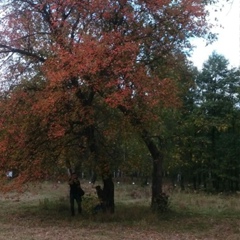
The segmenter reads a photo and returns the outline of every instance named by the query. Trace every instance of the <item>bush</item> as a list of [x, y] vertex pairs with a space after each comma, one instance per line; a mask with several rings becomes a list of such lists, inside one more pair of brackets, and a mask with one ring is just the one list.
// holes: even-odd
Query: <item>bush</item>
[[96, 205], [100, 203], [99, 202], [98, 198], [95, 197], [95, 196], [88, 194], [90, 195], [85, 195], [82, 199], [82, 207], [85, 213], [89, 215], [93, 214], [93, 210]]
[[169, 209], [169, 196], [167, 194], [163, 193], [161, 193], [155, 200], [153, 208], [153, 210], [158, 212], [159, 213], [167, 212]]

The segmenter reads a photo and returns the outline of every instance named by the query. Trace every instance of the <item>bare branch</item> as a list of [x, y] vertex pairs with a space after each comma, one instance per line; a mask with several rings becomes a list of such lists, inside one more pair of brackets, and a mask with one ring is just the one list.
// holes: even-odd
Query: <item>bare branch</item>
[[0, 51], [0, 53], [18, 53], [24, 56], [28, 56], [34, 58], [39, 61], [43, 63], [46, 59], [40, 56], [35, 53], [29, 52], [25, 50], [11, 47], [4, 44], [0, 44], [0, 49], [3, 49], [1, 50]]

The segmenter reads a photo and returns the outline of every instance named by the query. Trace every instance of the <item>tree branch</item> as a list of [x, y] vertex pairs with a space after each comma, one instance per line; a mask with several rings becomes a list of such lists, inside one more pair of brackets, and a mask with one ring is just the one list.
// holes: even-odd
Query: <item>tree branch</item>
[[0, 53], [18, 53], [22, 55], [34, 58], [43, 63], [44, 61], [45, 63], [46, 59], [40, 56], [39, 56], [35, 53], [29, 52], [25, 50], [20, 49], [11, 47], [3, 44], [0, 44], [0, 49], [3, 49], [1, 50], [0, 51]]

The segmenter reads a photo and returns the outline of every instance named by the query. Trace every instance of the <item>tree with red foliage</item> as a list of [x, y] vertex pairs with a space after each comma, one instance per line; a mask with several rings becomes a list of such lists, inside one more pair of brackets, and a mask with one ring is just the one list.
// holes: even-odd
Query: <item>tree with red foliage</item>
[[[0, 121], [2, 129], [0, 146], [2, 171], [16, 166], [22, 183], [29, 179], [45, 177], [47, 167], [57, 164], [56, 159], [48, 162], [44, 156], [37, 154], [39, 149], [30, 147], [34, 152], [28, 151], [28, 156], [24, 156], [24, 150], [28, 144], [32, 145], [33, 139], [28, 139], [28, 131], [24, 122], [29, 115], [36, 116], [36, 122], [26, 124], [33, 131], [37, 126], [41, 131], [40, 137], [44, 143], [58, 141], [58, 145], [67, 147], [65, 140], [74, 135], [77, 145], [83, 145], [88, 148], [92, 155], [97, 157], [96, 131], [97, 121], [97, 106], [109, 107], [121, 112], [137, 130], [148, 147], [153, 159], [152, 206], [154, 206], [157, 198], [162, 191], [162, 162], [161, 135], [156, 140], [152, 137], [151, 128], [152, 123], [159, 121], [157, 111], [162, 108], [179, 106], [178, 90], [177, 86], [179, 78], [177, 70], [181, 62], [185, 62], [185, 54], [191, 47], [189, 39], [193, 37], [207, 37], [210, 27], [207, 23], [205, 5], [202, 0], [92, 0], [10, 0], [1, 2], [1, 32], [0, 48], [2, 68], [2, 81], [6, 83], [3, 91], [10, 87], [1, 104], [3, 114]], [[24, 81], [30, 82], [34, 80], [37, 87], [33, 92], [17, 87]], [[12, 157], [14, 152], [11, 144], [23, 151], [18, 157]], [[21, 109], [21, 103], [26, 107]], [[13, 111], [17, 116], [13, 117]]]

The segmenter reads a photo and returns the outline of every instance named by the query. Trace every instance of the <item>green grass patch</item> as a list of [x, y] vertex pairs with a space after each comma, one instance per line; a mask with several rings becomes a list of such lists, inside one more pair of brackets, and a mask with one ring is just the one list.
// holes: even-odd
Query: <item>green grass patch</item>
[[[93, 214], [92, 209], [98, 202], [94, 189], [89, 183], [81, 183], [86, 193], [82, 202], [83, 214], [72, 217], [70, 213], [68, 193], [68, 187], [66, 183], [58, 184], [48, 183], [44, 183], [38, 186], [30, 186], [28, 192], [20, 195], [12, 193], [8, 195], [1, 195], [0, 204], [0, 229], [7, 237], [12, 226], [16, 227], [21, 234], [22, 239], [31, 239], [23, 230], [27, 228], [33, 236], [32, 239], [40, 239], [36, 237], [36, 232], [42, 231], [41, 236], [45, 239], [55, 239], [54, 231], [60, 232], [65, 229], [61, 236], [72, 236], [72, 240], [76, 237], [75, 232], [81, 231], [84, 234], [90, 231], [92, 233], [91, 238], [86, 237], [82, 239], [97, 239], [118, 239], [115, 234], [120, 231], [119, 235], [119, 239], [136, 239], [138, 238], [125, 237], [132, 234], [136, 231], [139, 235], [139, 239], [146, 235], [152, 236], [152, 239], [170, 239], [180, 235], [179, 239], [223, 239], [239, 239], [235, 237], [240, 235], [240, 195], [212, 195], [201, 193], [191, 193], [177, 192], [170, 195], [170, 210], [161, 214], [156, 214], [152, 212], [150, 207], [151, 191], [150, 187], [143, 187], [135, 185], [116, 185], [115, 190], [115, 197], [116, 209], [114, 214], [105, 214], [103, 213]], [[47, 229], [53, 236], [44, 238], [46, 231], [42, 229]], [[21, 239], [16, 237], [11, 239]]]

